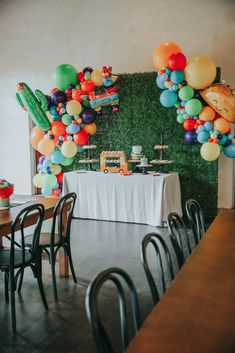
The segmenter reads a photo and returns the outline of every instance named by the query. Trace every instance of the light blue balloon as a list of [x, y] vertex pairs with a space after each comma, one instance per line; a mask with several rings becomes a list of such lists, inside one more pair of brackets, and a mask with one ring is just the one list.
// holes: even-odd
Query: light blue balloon
[[163, 80], [161, 81], [166, 81], [168, 78], [169, 77], [167, 73], [164, 73], [160, 75], [160, 78]]
[[197, 133], [199, 133], [205, 130], [205, 129], [203, 125], [199, 125], [197, 129]]
[[161, 89], [165, 89], [164, 80], [160, 77], [162, 76], [157, 76], [156, 82], [157, 86]]
[[51, 157], [51, 163], [56, 164], [61, 164], [64, 160], [65, 158], [59, 150], [58, 150], [56, 151], [55, 151], [52, 153], [50, 159]]
[[206, 123], [205, 121], [204, 127], [206, 131], [214, 130], [213, 129], [213, 123], [208, 121]]
[[230, 140], [233, 140], [234, 139], [234, 135], [235, 134], [231, 133], [226, 137]]
[[198, 133], [197, 138], [197, 139], [199, 143], [203, 143], [207, 142], [210, 136], [209, 132], [205, 131], [202, 131]]
[[233, 143], [229, 145], [223, 148], [225, 149], [223, 150], [225, 155], [230, 158], [235, 158], [235, 143]]
[[49, 167], [51, 163], [51, 161], [46, 159], [44, 160], [42, 165], [43, 169], [47, 170], [48, 166]]
[[70, 124], [68, 127], [69, 132], [72, 134], [74, 134], [80, 131], [80, 126], [77, 124]]
[[172, 81], [174, 84], [178, 84], [182, 82], [184, 79], [184, 72], [179, 70], [173, 70], [170, 76], [171, 83]]
[[46, 188], [42, 188], [41, 191], [44, 196], [48, 196], [52, 194], [52, 189]]
[[160, 101], [163, 106], [167, 108], [173, 107], [176, 103], [178, 99], [178, 95], [174, 92], [172, 91], [166, 90], [162, 92], [160, 96]]

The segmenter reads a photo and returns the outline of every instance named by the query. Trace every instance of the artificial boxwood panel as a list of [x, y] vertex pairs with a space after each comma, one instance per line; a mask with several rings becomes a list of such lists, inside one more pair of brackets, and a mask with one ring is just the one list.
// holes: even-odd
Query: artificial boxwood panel
[[[200, 155], [200, 145], [185, 145], [183, 141], [184, 129], [176, 121], [176, 108], [166, 109], [159, 103], [159, 96], [162, 91], [158, 89], [155, 83], [156, 75], [155, 71], [150, 73], [120, 74], [117, 85], [120, 98], [120, 111], [117, 113], [111, 113], [111, 108], [107, 107], [103, 108], [103, 115], [97, 119], [97, 133], [89, 139], [91, 144], [96, 144], [98, 148], [93, 155], [99, 157], [99, 153], [104, 150], [124, 150], [129, 159], [132, 145], [142, 145], [144, 154], [150, 160], [159, 158], [159, 152], [153, 150], [155, 144], [160, 144], [161, 140], [161, 131], [164, 135], [164, 143], [169, 145], [170, 149], [164, 153], [164, 159], [173, 159], [175, 163], [164, 168], [169, 171], [177, 171], [180, 177], [183, 212], [185, 201], [189, 198], [194, 198], [198, 200], [202, 206], [204, 212], [207, 217], [211, 217], [215, 216], [217, 209], [217, 162], [207, 162], [202, 159]], [[67, 170], [74, 170], [84, 168], [84, 165], [78, 164], [78, 160], [84, 157], [84, 153], [78, 154], [73, 165], [67, 168]]]

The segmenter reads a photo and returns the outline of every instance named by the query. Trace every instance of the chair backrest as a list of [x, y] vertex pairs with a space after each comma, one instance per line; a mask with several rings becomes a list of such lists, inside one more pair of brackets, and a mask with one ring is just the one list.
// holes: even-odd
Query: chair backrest
[[[25, 241], [24, 237], [25, 237], [24, 231], [25, 227], [35, 223], [34, 229], [32, 245], [30, 250], [33, 263], [35, 261], [38, 254], [39, 245], [39, 241], [42, 223], [43, 222], [45, 210], [43, 205], [38, 203], [38, 204], [29, 205], [24, 208], [18, 213], [13, 222], [11, 228], [11, 240], [10, 238], [11, 243], [10, 250], [11, 250], [10, 257], [10, 266], [12, 270], [15, 262], [15, 232], [20, 231], [21, 242], [22, 246], [21, 248], [22, 258], [22, 264], [26, 263], [25, 262]], [[29, 222], [29, 217], [34, 217], [34, 222]]]
[[193, 232], [196, 244], [201, 240], [205, 232], [205, 226], [203, 213], [199, 203], [196, 200], [192, 199], [188, 199], [185, 204], [186, 212], [190, 226]]
[[[55, 206], [53, 213], [52, 225], [51, 232], [51, 242], [53, 245], [54, 241], [56, 227], [56, 223], [58, 226], [58, 232], [60, 240], [61, 241], [63, 237], [69, 241], [70, 240], [70, 236], [71, 224], [73, 216], [74, 209], [77, 196], [75, 192], [72, 192], [65, 195], [61, 198], [60, 198]], [[70, 208], [68, 212], [64, 212], [64, 208], [68, 206], [68, 202], [70, 202]], [[67, 225], [65, 230], [64, 227], [65, 223]]]
[[127, 320], [127, 308], [126, 297], [123, 284], [124, 283], [128, 288], [131, 301], [131, 309], [134, 326], [134, 332], [137, 333], [141, 325], [139, 307], [137, 295], [135, 287], [129, 275], [122, 269], [114, 267], [115, 268], [110, 268], [103, 271], [94, 277], [88, 287], [86, 295], [86, 309], [87, 315], [91, 328], [94, 340], [96, 344], [97, 351], [100, 353], [112, 353], [113, 349], [109, 338], [100, 318], [98, 307], [98, 298], [100, 290], [104, 283], [108, 281], [112, 281], [118, 292], [121, 333], [122, 352], [125, 351], [129, 343], [129, 334]]
[[159, 234], [155, 233], [146, 234], [142, 241], [141, 248], [141, 259], [147, 279], [148, 281], [154, 304], [156, 304], [160, 299], [160, 294], [149, 266], [149, 262], [147, 258], [147, 249], [150, 243], [155, 250], [157, 259], [157, 270], [160, 274], [160, 280], [162, 287], [163, 292], [167, 291], [166, 290], [166, 284], [164, 266], [164, 262], [165, 262], [169, 276], [170, 276], [170, 280], [174, 280], [174, 274], [171, 256], [168, 248], [164, 240]]
[[188, 253], [188, 254], [192, 254], [192, 249], [190, 243], [188, 234], [184, 223], [182, 218], [176, 213], [173, 212], [168, 215], [167, 219], [168, 227], [170, 231], [170, 236], [172, 244], [176, 253], [177, 258], [179, 267], [180, 269], [184, 263], [186, 259], [185, 251], [184, 250], [184, 246], [186, 245]]

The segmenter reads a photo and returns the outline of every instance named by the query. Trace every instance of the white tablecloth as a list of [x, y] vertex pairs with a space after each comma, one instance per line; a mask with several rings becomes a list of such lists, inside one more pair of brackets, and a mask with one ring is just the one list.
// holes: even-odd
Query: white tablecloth
[[178, 173], [164, 174], [157, 176], [139, 173], [128, 176], [124, 176], [114, 173], [105, 174], [101, 172], [80, 172], [72, 171], [64, 174], [63, 194], [74, 191], [78, 196], [74, 212], [74, 217], [93, 219], [128, 222], [148, 224], [154, 226], [162, 226], [167, 219], [167, 215], [171, 212], [176, 212], [182, 215], [180, 186]]

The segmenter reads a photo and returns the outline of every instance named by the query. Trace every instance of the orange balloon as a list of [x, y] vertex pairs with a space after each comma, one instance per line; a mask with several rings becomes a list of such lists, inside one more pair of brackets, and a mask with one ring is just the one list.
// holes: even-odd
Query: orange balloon
[[90, 136], [96, 133], [97, 128], [96, 123], [92, 123], [90, 124], [85, 124], [83, 128]]
[[205, 121], [213, 121], [215, 118], [216, 113], [213, 108], [209, 107], [211, 106], [206, 106], [204, 107], [203, 107], [199, 115], [199, 119]]
[[230, 124], [226, 119], [222, 118], [219, 118], [214, 121], [214, 130], [218, 130], [220, 133], [221, 134], [225, 134], [230, 128]]
[[32, 147], [36, 150], [38, 150], [38, 145], [40, 141], [44, 138], [44, 132], [41, 130], [36, 126], [31, 130], [30, 135], [30, 140]]
[[57, 120], [59, 121], [54, 121], [51, 123], [51, 127], [52, 133], [54, 136], [62, 136], [66, 134], [66, 125], [61, 122], [63, 121]]
[[155, 67], [155, 68], [159, 70], [165, 68], [163, 67], [168, 67], [169, 63], [169, 58], [173, 53], [182, 52], [181, 48], [175, 43], [173, 42], [166, 42], [161, 44], [156, 48], [155, 49], [153, 55], [153, 64]]

